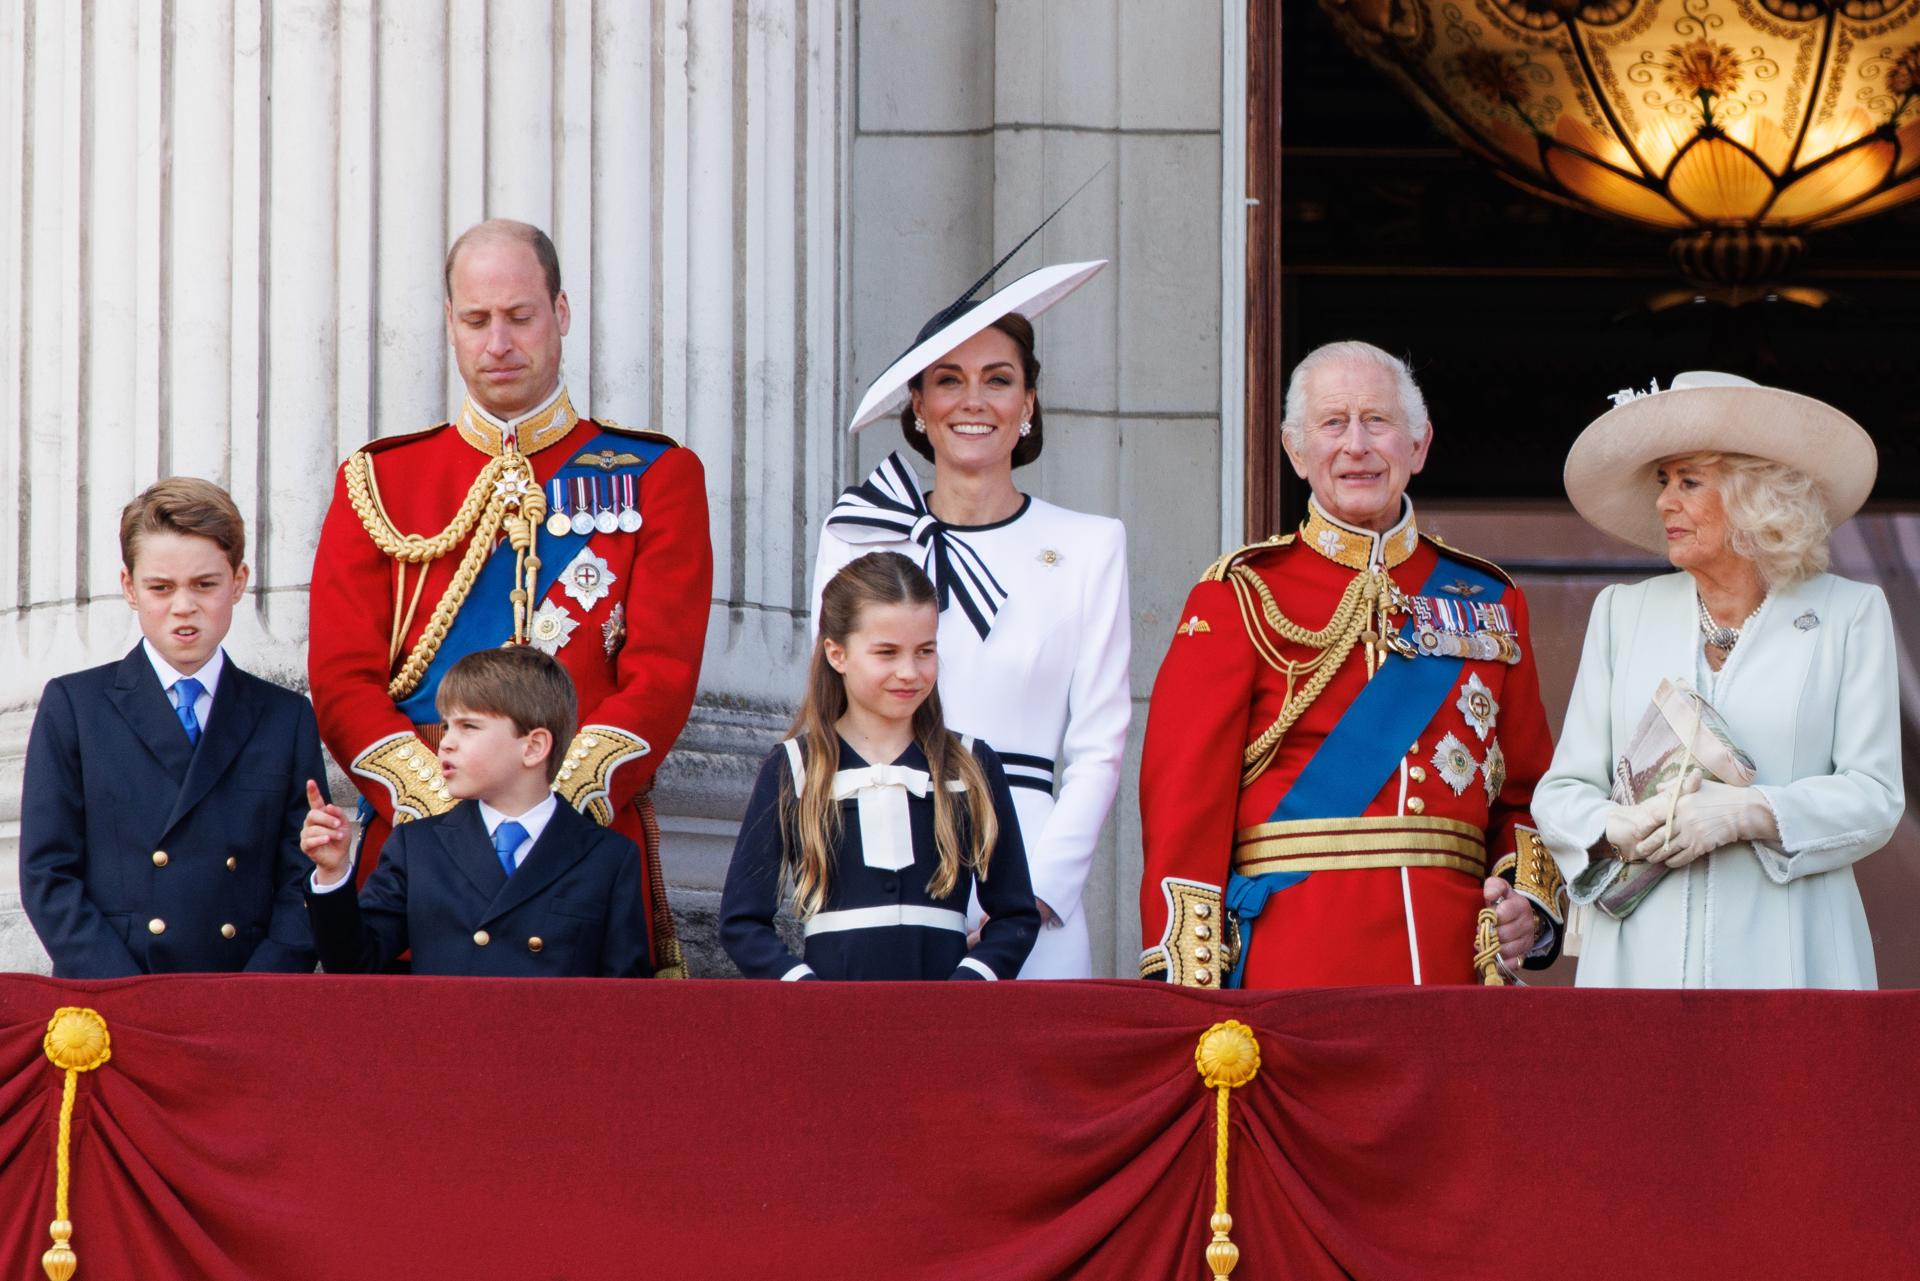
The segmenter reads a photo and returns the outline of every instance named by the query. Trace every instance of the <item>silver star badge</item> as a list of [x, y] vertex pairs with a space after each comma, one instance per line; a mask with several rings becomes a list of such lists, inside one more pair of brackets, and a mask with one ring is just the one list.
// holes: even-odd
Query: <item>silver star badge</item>
[[542, 602], [532, 621], [530, 643], [534, 647], [549, 655], [556, 655], [569, 641], [573, 632], [579, 625], [563, 606], [551, 600]]
[[1463, 795], [1479, 768], [1479, 764], [1462, 740], [1448, 732], [1437, 745], [1430, 763], [1456, 795]]
[[609, 594], [611, 586], [617, 579], [605, 559], [597, 555], [588, 547], [583, 547], [561, 575], [566, 594], [577, 602], [583, 610], [590, 611]]
[[1477, 673], [1472, 673], [1455, 704], [1481, 741], [1485, 742], [1495, 725], [1499, 708], [1488, 687]]

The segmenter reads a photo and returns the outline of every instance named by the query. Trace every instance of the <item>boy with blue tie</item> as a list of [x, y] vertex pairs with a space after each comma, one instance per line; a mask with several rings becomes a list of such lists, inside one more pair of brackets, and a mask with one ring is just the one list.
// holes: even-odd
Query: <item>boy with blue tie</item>
[[577, 727], [576, 695], [569, 675], [553, 657], [532, 647], [476, 650], [452, 666], [439, 686], [435, 702], [446, 728], [438, 750], [438, 768], [457, 804], [448, 812], [396, 826], [386, 840], [378, 864], [355, 898], [348, 821], [310, 785], [310, 806], [300, 843], [315, 867], [306, 888], [308, 909], [323, 968], [332, 973], [382, 973], [410, 947], [416, 975], [650, 977], [647, 912], [641, 891], [641, 854], [634, 842], [559, 802], [552, 788]]
[[121, 516], [122, 588], [144, 638], [123, 660], [51, 680], [38, 707], [25, 760], [19, 874], [25, 909], [53, 961], [55, 977], [92, 979], [182, 971], [312, 971], [316, 960], [300, 893], [305, 867], [297, 842], [306, 805], [302, 781], [324, 777], [315, 716], [306, 698], [243, 672], [221, 647], [248, 581], [244, 521], [226, 491], [203, 479], [176, 477], [158, 481], [125, 507]]

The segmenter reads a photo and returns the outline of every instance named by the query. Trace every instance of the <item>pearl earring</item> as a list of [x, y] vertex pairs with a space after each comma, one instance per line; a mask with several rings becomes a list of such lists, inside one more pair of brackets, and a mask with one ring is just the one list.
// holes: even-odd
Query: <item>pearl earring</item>
[[914, 422], [915, 430], [922, 434], [926, 434], [927, 428], [923, 417], [916, 415]]
[[1032, 425], [1030, 420], [1024, 420], [1019, 427], [1019, 435], [1024, 438], [1031, 435]]

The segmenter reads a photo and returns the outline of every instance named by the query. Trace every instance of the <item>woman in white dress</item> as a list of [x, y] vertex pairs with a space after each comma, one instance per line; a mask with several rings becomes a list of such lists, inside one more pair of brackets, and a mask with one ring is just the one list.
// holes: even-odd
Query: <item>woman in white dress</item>
[[[1663, 862], [1671, 870], [1624, 920], [1590, 907], [1576, 981], [1585, 986], [1874, 988], [1877, 980], [1871, 939], [1851, 865], [1885, 844], [1903, 811], [1894, 635], [1881, 589], [1826, 573], [1828, 532], [1865, 502], [1878, 465], [1871, 439], [1853, 420], [1821, 402], [1724, 374], [1681, 374], [1667, 392], [1626, 393], [1575, 442], [1566, 466], [1566, 488], [1576, 508], [1596, 528], [1666, 555], [1680, 573], [1604, 590], [1595, 603], [1563, 731], [1551, 768], [1534, 793], [1533, 812], [1570, 885], [1594, 857]], [[1697, 777], [1636, 805], [1616, 805], [1608, 794], [1615, 767], [1662, 680], [1686, 681], [1716, 708], [1756, 769], [1751, 787]]]
[[1026, 978], [1084, 978], [1092, 975], [1091, 945], [1082, 897], [1103, 823], [1116, 795], [1131, 711], [1129, 683], [1130, 625], [1125, 530], [1119, 521], [1060, 508], [1016, 488], [1013, 470], [1039, 457], [1044, 438], [1031, 319], [1105, 266], [1094, 262], [1044, 267], [975, 304], [967, 296], [929, 321], [912, 348], [875, 381], [850, 427], [857, 432], [905, 401], [900, 417], [909, 445], [934, 464], [928, 491], [898, 451], [842, 496], [822, 530], [813, 584], [816, 604], [826, 581], [848, 560], [876, 550], [902, 551], [925, 566], [939, 593], [939, 688], [950, 728], [991, 744], [1006, 766], [1044, 927], [1019, 976]]

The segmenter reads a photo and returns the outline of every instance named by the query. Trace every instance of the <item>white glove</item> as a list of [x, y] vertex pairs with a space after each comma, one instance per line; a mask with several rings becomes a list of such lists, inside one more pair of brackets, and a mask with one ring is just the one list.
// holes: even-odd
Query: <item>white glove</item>
[[1607, 856], [1631, 860], [1645, 857], [1636, 851], [1648, 837], [1667, 822], [1673, 803], [1674, 785], [1669, 785], [1645, 800], [1632, 805], [1612, 805], [1607, 813], [1602, 844], [1605, 848], [1597, 852]]
[[1674, 810], [1673, 821], [1645, 837], [1638, 846], [1639, 856], [1677, 869], [1706, 854], [1739, 841], [1778, 841], [1777, 818], [1758, 788], [1732, 786], [1691, 774]]

